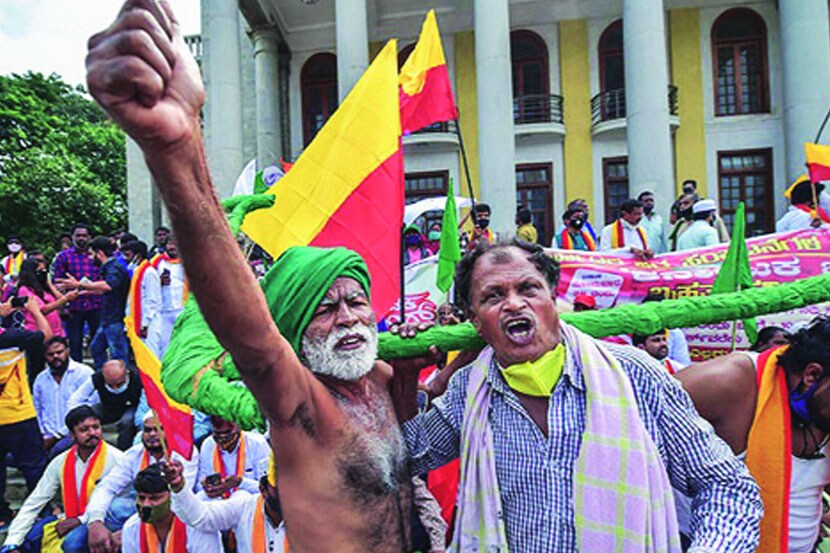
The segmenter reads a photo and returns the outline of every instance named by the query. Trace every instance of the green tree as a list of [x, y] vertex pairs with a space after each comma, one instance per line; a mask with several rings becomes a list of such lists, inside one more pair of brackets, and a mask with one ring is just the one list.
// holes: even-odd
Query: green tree
[[125, 135], [84, 92], [81, 86], [74, 89], [55, 74], [48, 76], [30, 72], [24, 75], [0, 76], [0, 239], [12, 234], [19, 234], [28, 249], [37, 248], [54, 251], [57, 236], [76, 222], [82, 221], [92, 226], [93, 233], [107, 233], [127, 225]]

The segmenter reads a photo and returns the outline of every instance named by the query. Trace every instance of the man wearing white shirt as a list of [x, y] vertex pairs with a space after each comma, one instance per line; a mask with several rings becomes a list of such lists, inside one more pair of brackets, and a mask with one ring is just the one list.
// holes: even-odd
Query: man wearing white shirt
[[640, 335], [636, 334], [632, 335], [632, 344], [636, 347], [643, 350], [663, 365], [666, 369], [672, 375], [685, 368], [685, 365], [669, 357], [668, 338], [668, 329], [649, 335]]
[[[149, 411], [144, 418], [142, 432], [142, 442], [131, 447], [125, 452], [122, 460], [114, 470], [97, 485], [87, 508], [89, 523], [89, 545], [91, 553], [103, 553], [111, 550], [113, 542], [111, 531], [120, 529], [126, 519], [136, 511], [132, 498], [127, 499], [118, 497], [131, 488], [139, 472], [151, 465], [161, 462], [164, 457], [164, 449], [162, 445], [163, 432], [153, 412]], [[192, 483], [196, 482], [198, 470], [198, 456], [192, 453], [189, 461], [185, 459], [175, 451], [170, 456], [182, 466], [185, 477]], [[105, 525], [108, 511], [117, 522], [115, 524]]]
[[666, 245], [664, 224], [662, 216], [654, 211], [655, 201], [654, 194], [650, 191], [643, 191], [638, 195], [637, 199], [642, 203], [644, 214], [640, 224], [646, 234], [649, 246], [657, 254], [665, 253], [667, 249]]
[[[202, 444], [199, 459], [198, 489], [203, 490], [209, 498], [228, 497], [238, 488], [254, 495], [259, 492], [259, 479], [266, 474], [271, 449], [264, 437], [254, 432], [243, 432], [233, 423], [216, 416], [211, 416], [212, 434]], [[204, 482], [210, 475], [215, 482]]]
[[679, 251], [714, 246], [720, 243], [719, 240], [718, 232], [713, 226], [717, 213], [717, 205], [713, 199], [703, 199], [696, 202], [693, 206], [692, 224], [688, 228], [678, 239], [676, 250]]
[[814, 198], [821, 195], [825, 187], [822, 183], [815, 183], [815, 197], [809, 180], [805, 180], [795, 184], [790, 193], [790, 205], [787, 212], [776, 222], [776, 232], [781, 232], [810, 229], [811, 228], [830, 228], [830, 217], [825, 210], [815, 204]]
[[[54, 521], [54, 517], [49, 517], [35, 524], [42, 509], [60, 492], [66, 516], [56, 524], [57, 535], [65, 538], [62, 545], [63, 553], [86, 552], [87, 544], [86, 523], [88, 519], [86, 498], [91, 494], [97, 480], [109, 474], [122, 459], [123, 454], [114, 447], [105, 444], [101, 435], [100, 418], [90, 406], [81, 406], [67, 413], [65, 422], [75, 443], [74, 447], [52, 459], [35, 488], [25, 501], [10, 527], [2, 552], [6, 553], [19, 549], [24, 542], [36, 544], [40, 543], [44, 525]], [[72, 488], [67, 481], [67, 476], [75, 481]]]
[[180, 463], [173, 461], [164, 465], [166, 479], [172, 491], [172, 510], [185, 523], [196, 528], [208, 531], [223, 531], [232, 530], [236, 538], [238, 553], [252, 553], [256, 551], [271, 551], [281, 553], [288, 551], [282, 511], [276, 486], [276, 475], [273, 464], [269, 465], [268, 474], [260, 479], [258, 494], [252, 494], [241, 492], [224, 501], [207, 501], [199, 499], [191, 490]]
[[217, 531], [204, 531], [187, 525], [171, 511], [171, 493], [162, 475], [160, 465], [156, 464], [143, 469], [135, 478], [136, 504], [138, 512], [128, 519], [122, 530], [122, 553], [222, 553], [222, 545], [220, 535]]
[[127, 319], [137, 325], [136, 333], [160, 360], [163, 354], [162, 345], [162, 293], [160, 277], [158, 272], [147, 257], [147, 245], [140, 241], [130, 241], [123, 245], [121, 250], [131, 270], [132, 278], [127, 305]]
[[[39, 425], [43, 440], [45, 450], [50, 451], [53, 456], [70, 447], [71, 443], [64, 421], [68, 411], [69, 400], [73, 393], [91, 378], [94, 371], [89, 367], [70, 358], [67, 338], [56, 336], [45, 343], [44, 356], [48, 369], [40, 372], [35, 380], [32, 392]], [[60, 445], [56, 446], [60, 440]]]
[[624, 201], [620, 208], [620, 217], [613, 223], [604, 227], [601, 234], [600, 251], [628, 252], [641, 259], [650, 259], [654, 256], [654, 252], [650, 247], [645, 231], [640, 225], [643, 215], [643, 205], [640, 201], [633, 199]]
[[166, 251], [153, 259], [153, 264], [159, 274], [161, 290], [161, 335], [159, 349], [163, 355], [172, 334], [173, 326], [176, 319], [183, 309], [187, 294], [187, 287], [183, 265], [181, 263], [174, 237], [170, 235], [167, 240]]

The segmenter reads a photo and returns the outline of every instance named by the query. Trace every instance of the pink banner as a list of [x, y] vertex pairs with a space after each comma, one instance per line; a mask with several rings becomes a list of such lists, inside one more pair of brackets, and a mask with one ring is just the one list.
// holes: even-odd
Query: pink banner
[[[553, 249], [549, 251], [561, 262], [561, 275], [559, 289], [560, 308], [568, 308], [577, 294], [586, 293], [594, 296], [600, 309], [631, 302], [640, 302], [648, 293], [661, 293], [668, 299], [709, 295], [713, 283], [728, 249], [728, 243], [717, 246], [661, 255], [651, 260], [642, 261], [627, 255], [607, 252], [588, 252]], [[768, 287], [830, 272], [830, 233], [824, 228], [761, 236], [747, 240], [751, 267], [756, 287]], [[685, 330], [693, 361], [706, 359], [728, 352], [732, 341], [732, 323], [726, 322]], [[830, 303], [790, 312], [762, 317], [757, 320], [759, 329], [769, 325], [781, 326], [787, 330], [820, 314], [830, 314]], [[750, 347], [739, 323], [737, 347], [742, 348]]]

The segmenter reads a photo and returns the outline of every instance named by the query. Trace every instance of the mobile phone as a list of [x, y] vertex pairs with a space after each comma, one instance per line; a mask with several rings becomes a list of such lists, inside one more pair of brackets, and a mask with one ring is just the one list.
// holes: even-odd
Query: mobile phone
[[28, 300], [28, 296], [16, 296], [11, 299], [11, 306], [14, 308], [21, 308], [25, 306]]
[[220, 485], [222, 481], [222, 477], [220, 473], [214, 473], [206, 476], [205, 481], [206, 484], [212, 486], [216, 486]]

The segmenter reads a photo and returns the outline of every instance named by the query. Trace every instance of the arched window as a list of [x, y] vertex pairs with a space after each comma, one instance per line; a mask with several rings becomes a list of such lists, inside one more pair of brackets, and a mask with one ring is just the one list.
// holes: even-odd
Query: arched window
[[308, 59], [301, 70], [301, 84], [304, 144], [308, 145], [338, 106], [337, 73], [337, 66], [336, 55], [329, 53], [318, 53]]
[[766, 26], [763, 20], [755, 11], [745, 8], [735, 8], [724, 12], [715, 22], [712, 29], [712, 44], [715, 72], [715, 101], [716, 115], [723, 116], [768, 112], [769, 108], [766, 31]]
[[625, 89], [624, 71], [623, 34], [623, 21], [619, 19], [612, 23], [605, 29], [600, 37], [598, 46], [599, 60], [600, 92], [606, 92]]
[[512, 82], [514, 105], [514, 119], [515, 123], [546, 122], [550, 120], [548, 55], [547, 48], [543, 39], [531, 31], [519, 30], [511, 33]]

